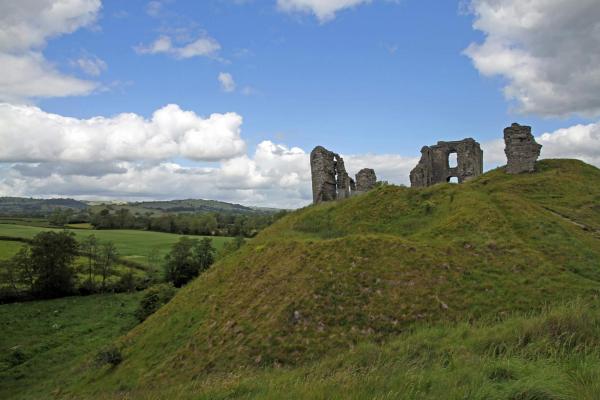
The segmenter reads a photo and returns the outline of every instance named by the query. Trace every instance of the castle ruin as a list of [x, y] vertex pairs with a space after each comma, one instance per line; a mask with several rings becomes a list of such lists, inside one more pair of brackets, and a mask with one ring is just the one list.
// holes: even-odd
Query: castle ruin
[[361, 170], [356, 174], [356, 191], [361, 192], [366, 192], [374, 188], [377, 182], [377, 178], [374, 170], [370, 168], [365, 168]]
[[[483, 173], [483, 152], [478, 142], [471, 138], [468, 138], [460, 141], [439, 141], [437, 145], [429, 146], [424, 146], [421, 151], [422, 155], [420, 161], [410, 174], [411, 187], [427, 187], [439, 183], [450, 182], [452, 178], [457, 178], [459, 184], [478, 176]], [[457, 161], [457, 166], [450, 166], [449, 158], [452, 153], [456, 153]]]
[[540, 154], [542, 146], [535, 141], [534, 137], [531, 133], [531, 126], [522, 126], [514, 122], [511, 126], [504, 129], [505, 152], [507, 159], [506, 172], [510, 174], [517, 174], [527, 172], [533, 172], [536, 161]]
[[317, 204], [322, 202], [331, 201], [347, 198], [354, 194], [367, 191], [374, 187], [376, 180], [375, 171], [371, 169], [363, 169], [356, 176], [358, 182], [355, 182], [349, 175], [346, 170], [343, 158], [336, 153], [330, 151], [321, 146], [317, 146], [313, 150], [310, 155], [313, 197], [313, 203]]
[[[440, 183], [450, 182], [455, 177], [459, 184], [483, 174], [483, 151], [479, 143], [470, 137], [459, 141], [439, 141], [436, 145], [424, 146], [421, 150], [421, 157], [416, 167], [410, 173], [411, 187], [419, 188], [426, 187]], [[320, 146], [316, 146], [310, 156], [312, 178], [313, 200], [315, 204], [326, 201], [331, 201], [347, 198], [355, 194], [369, 191], [376, 186], [377, 178], [374, 170], [369, 168], [362, 169], [356, 175], [356, 181], [350, 178], [345, 168], [344, 161], [339, 155]], [[531, 133], [531, 127], [513, 123], [510, 127], [504, 128], [505, 152], [507, 158], [506, 173], [515, 174], [534, 171], [535, 164], [540, 154], [542, 146], [536, 142], [534, 137]], [[456, 158], [455, 165], [451, 165], [450, 158], [454, 154]]]

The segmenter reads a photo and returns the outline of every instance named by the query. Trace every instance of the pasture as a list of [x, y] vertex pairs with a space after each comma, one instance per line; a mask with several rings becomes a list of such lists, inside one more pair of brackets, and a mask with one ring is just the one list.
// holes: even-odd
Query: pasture
[[[148, 256], [154, 248], [160, 258], [164, 257], [168, 252], [173, 244], [179, 240], [183, 235], [166, 233], [135, 230], [100, 230], [78, 229], [66, 229], [75, 234], [76, 238], [80, 241], [93, 233], [100, 242], [112, 241], [116, 246], [120, 255], [124, 258], [143, 263], [147, 263]], [[60, 231], [61, 229], [11, 224], [0, 224], [0, 236], [31, 239], [40, 232], [45, 231]], [[0, 259], [6, 259], [13, 255], [22, 243], [9, 241], [0, 241]], [[218, 251], [222, 248], [224, 244], [233, 239], [229, 237], [207, 237], [211, 239], [213, 245]], [[194, 239], [202, 239], [204, 236], [187, 236]]]

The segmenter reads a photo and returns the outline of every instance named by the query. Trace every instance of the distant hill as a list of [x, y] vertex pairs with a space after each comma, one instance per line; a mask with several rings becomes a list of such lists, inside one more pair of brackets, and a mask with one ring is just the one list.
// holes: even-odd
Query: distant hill
[[[172, 301], [120, 340], [124, 360], [118, 367], [78, 379], [79, 390], [137, 398], [136, 393], [152, 394], [144, 398], [160, 398], [159, 391], [203, 379], [217, 384], [222, 381], [223, 392], [244, 397], [245, 386], [229, 389], [238, 375], [251, 377], [265, 367], [294, 367], [306, 365], [355, 348], [362, 343], [384, 343], [426, 322], [502, 319], [516, 311], [531, 312], [549, 304], [574, 298], [598, 296], [600, 279], [600, 170], [576, 160], [546, 160], [538, 162], [536, 174], [508, 175], [498, 168], [462, 185], [442, 184], [419, 190], [388, 185], [343, 201], [307, 207], [278, 220], [236, 253], [218, 262], [212, 269], [180, 291]], [[413, 349], [408, 361], [417, 359], [438, 340], [434, 339]], [[364, 373], [378, 357], [375, 351], [364, 360]], [[353, 369], [344, 376], [361, 375], [363, 369]], [[296, 380], [310, 383], [309, 373]], [[550, 333], [559, 331], [560, 327], [549, 326]]]
[[87, 209], [88, 205], [86, 203], [72, 199], [64, 199], [60, 198], [54, 199], [41, 199], [12, 197], [0, 197], [0, 216], [44, 216], [51, 213], [54, 209], [70, 209], [76, 211], [81, 211]]
[[127, 208], [133, 213], [143, 214], [148, 213], [154, 214], [171, 213], [175, 214], [182, 213], [196, 213], [213, 212], [239, 214], [271, 214], [281, 210], [270, 208], [248, 207], [242, 205], [212, 200], [193, 199], [161, 201], [130, 202], [120, 201], [82, 201], [66, 198], [44, 199], [13, 197], [0, 197], [0, 216], [46, 216], [56, 209], [69, 209], [75, 211], [82, 211], [88, 209], [95, 212], [105, 208], [115, 209]]
[[268, 214], [280, 211], [276, 209], [247, 207], [243, 205], [212, 200], [192, 199], [187, 199], [183, 200], [153, 201], [117, 203], [112, 202], [106, 203], [97, 202], [89, 203], [92, 207], [93, 212], [107, 207], [112, 209], [127, 208], [134, 214], [138, 213], [143, 214], [149, 213], [153, 214], [172, 213], [176, 214], [181, 213], [200, 213], [211, 212], [241, 214]]

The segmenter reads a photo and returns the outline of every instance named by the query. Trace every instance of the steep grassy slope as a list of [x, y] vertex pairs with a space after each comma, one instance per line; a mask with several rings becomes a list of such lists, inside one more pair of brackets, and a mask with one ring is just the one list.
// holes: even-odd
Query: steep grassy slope
[[109, 294], [0, 305], [0, 399], [47, 399], [60, 396], [60, 387], [73, 379], [73, 374], [82, 368], [90, 368], [88, 356], [93, 357], [97, 352], [133, 327], [137, 322], [133, 314], [139, 303], [141, 293], [131, 294]]
[[351, 349], [296, 368], [247, 369], [233, 373], [205, 375], [193, 380], [182, 379], [167, 385], [140, 386], [132, 394], [125, 391], [104, 392], [96, 398], [105, 399], [160, 400], [164, 399], [193, 400], [257, 399], [268, 400], [293, 399], [318, 400], [348, 400], [379, 399], [402, 400], [597, 400], [600, 396], [600, 316], [597, 302], [587, 303], [578, 301], [530, 315], [512, 316], [501, 321], [472, 324], [437, 324], [433, 327], [417, 327], [414, 331], [399, 335], [385, 344], [363, 343]]
[[112, 371], [91, 371], [71, 390], [97, 392], [113, 390], [125, 391], [203, 379], [210, 374], [246, 368], [301, 365], [367, 342], [383, 343], [414, 328], [415, 323], [474, 320], [541, 308], [544, 304], [579, 297], [596, 297], [600, 292], [600, 200], [600, 170], [575, 160], [548, 160], [538, 163], [538, 173], [510, 177], [501, 170], [492, 171], [464, 185], [446, 184], [419, 190], [388, 186], [345, 201], [302, 209], [274, 224], [239, 252], [219, 262], [213, 269], [181, 291], [169, 304], [122, 339], [124, 362]]

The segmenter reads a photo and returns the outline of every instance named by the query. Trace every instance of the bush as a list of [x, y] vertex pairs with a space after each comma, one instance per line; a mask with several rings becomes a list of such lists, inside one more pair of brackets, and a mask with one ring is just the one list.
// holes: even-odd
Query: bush
[[123, 357], [120, 349], [113, 345], [97, 353], [96, 358], [96, 363], [101, 366], [101, 365], [108, 364], [114, 367], [121, 363], [123, 359]]
[[27, 360], [27, 357], [23, 350], [19, 347], [16, 347], [11, 349], [5, 358], [5, 361], [12, 367], [19, 365], [23, 363]]
[[143, 321], [165, 304], [173, 297], [177, 290], [170, 284], [165, 283], [152, 286], [146, 290], [143, 297], [140, 302], [140, 304], [135, 313], [136, 318], [141, 322]]

